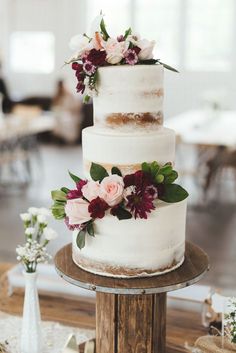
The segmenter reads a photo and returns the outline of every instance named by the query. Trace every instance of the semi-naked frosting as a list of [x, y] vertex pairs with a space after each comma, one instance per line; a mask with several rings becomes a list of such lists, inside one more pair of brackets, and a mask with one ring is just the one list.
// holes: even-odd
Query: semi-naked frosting
[[[122, 65], [98, 68], [98, 78], [97, 95], [94, 99], [94, 127], [84, 128], [82, 138], [84, 171], [87, 178], [90, 178], [89, 171], [92, 162], [103, 165], [109, 173], [113, 166], [118, 166], [124, 176], [140, 169], [141, 163], [156, 161], [161, 165], [175, 160], [175, 131], [162, 127], [163, 111], [163, 67], [159, 65]], [[77, 230], [73, 235], [73, 259], [76, 264], [86, 270], [98, 274], [115, 277], [128, 277], [151, 276], [168, 272], [174, 270], [184, 262], [185, 240], [186, 200], [181, 202], [170, 204], [158, 201], [156, 209], [149, 214], [147, 219], [137, 219], [119, 220], [115, 217], [108, 214], [103, 218], [94, 220], [95, 232], [95, 237], [86, 236], [86, 243], [84, 248], [80, 250], [76, 243]]]
[[173, 130], [162, 127], [159, 131], [145, 131], [147, 130], [130, 133], [124, 133], [106, 129], [101, 130], [96, 127], [90, 127], [83, 130], [82, 140], [83, 142], [83, 155], [84, 169], [86, 177], [89, 177], [89, 173], [91, 162], [94, 162], [103, 165], [107, 170], [111, 170], [114, 165], [120, 168], [123, 174], [128, 174], [141, 169], [141, 163], [145, 161], [148, 162], [157, 161], [161, 164], [165, 164], [167, 162], [174, 162], [175, 154], [175, 134]]
[[181, 265], [184, 259], [185, 243], [185, 229], [186, 207], [186, 200], [173, 204], [160, 203], [155, 211], [151, 213], [147, 220], [143, 219], [133, 219], [120, 221], [116, 218], [109, 215], [102, 219], [95, 221], [95, 230], [96, 234], [95, 238], [89, 237], [86, 238], [86, 245], [82, 250], [78, 250], [76, 243], [76, 238], [77, 232], [74, 233], [73, 238], [74, 244], [73, 259], [78, 265], [93, 272], [104, 275], [117, 277], [142, 276], [161, 274]]
[[97, 127], [108, 127], [116, 130], [129, 131], [134, 131], [140, 128], [147, 127], [157, 129], [162, 125], [163, 121], [163, 65], [138, 65], [134, 66], [126, 65], [117, 66], [103, 67], [98, 70], [99, 75], [98, 84], [98, 95], [94, 97], [94, 122]]

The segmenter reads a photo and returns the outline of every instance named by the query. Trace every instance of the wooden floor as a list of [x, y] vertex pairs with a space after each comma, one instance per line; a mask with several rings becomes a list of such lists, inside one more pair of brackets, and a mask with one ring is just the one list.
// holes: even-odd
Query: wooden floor
[[[48, 320], [57, 321], [63, 324], [82, 328], [95, 329], [95, 301], [82, 298], [75, 299], [69, 298], [55, 297], [45, 294], [41, 294], [40, 299], [41, 311], [43, 320]], [[201, 317], [200, 313], [170, 308], [168, 311], [167, 320], [167, 345], [168, 349], [166, 353], [182, 353], [187, 352], [184, 348], [185, 341], [192, 345], [198, 337], [207, 333], [206, 329], [201, 326]], [[20, 315], [22, 314], [23, 301], [23, 290], [16, 290], [10, 298], [7, 294], [7, 280], [5, 275], [2, 275], [0, 282], [0, 310], [11, 314]], [[1, 266], [0, 264], [0, 274], [4, 272], [8, 266], [7, 265]]]

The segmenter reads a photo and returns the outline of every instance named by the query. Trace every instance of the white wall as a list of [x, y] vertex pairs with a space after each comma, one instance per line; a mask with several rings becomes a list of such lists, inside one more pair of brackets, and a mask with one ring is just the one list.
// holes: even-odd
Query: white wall
[[[0, 0], [0, 59], [2, 56], [4, 63], [4, 71], [11, 94], [17, 98], [35, 94], [52, 94], [57, 79], [63, 77], [67, 80], [69, 85], [73, 90], [76, 83], [74, 76], [69, 67], [60, 68], [65, 59], [69, 57], [71, 53], [68, 47], [69, 38], [76, 33], [83, 32], [86, 27], [86, 0]], [[185, 110], [200, 107], [203, 103], [204, 92], [214, 90], [225, 90], [226, 93], [225, 106], [231, 109], [236, 109], [236, 64], [234, 73], [220, 72], [191, 72], [183, 71], [179, 74], [166, 71], [165, 100], [165, 115], [168, 117]], [[52, 31], [56, 37], [55, 48], [55, 71], [51, 74], [30, 74], [14, 73], [10, 70], [9, 63], [9, 38], [11, 33], [18, 30], [23, 31]]]

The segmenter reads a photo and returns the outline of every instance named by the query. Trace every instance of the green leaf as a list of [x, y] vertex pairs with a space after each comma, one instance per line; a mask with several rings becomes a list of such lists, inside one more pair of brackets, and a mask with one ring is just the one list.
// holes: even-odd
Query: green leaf
[[146, 60], [141, 60], [137, 63], [143, 65], [152, 65], [157, 63], [158, 62], [160, 61], [156, 59], [148, 59]]
[[66, 215], [65, 212], [64, 207], [61, 203], [61, 205], [57, 205], [55, 202], [54, 204], [51, 208], [52, 213], [55, 219], [61, 220], [59, 219], [64, 219]]
[[122, 176], [122, 174], [119, 168], [114, 166], [113, 168], [112, 166], [111, 172], [112, 174], [116, 174], [120, 176]]
[[151, 171], [151, 169], [149, 163], [145, 162], [143, 162], [141, 166], [142, 170], [143, 171], [147, 173], [150, 173]]
[[172, 170], [172, 173], [170, 175], [166, 176], [165, 175], [164, 184], [170, 184], [174, 182], [178, 177], [178, 173], [174, 170]]
[[108, 38], [110, 37], [108, 33], [107, 32], [105, 23], [103, 17], [100, 24], [100, 28], [103, 35], [104, 40], [107, 41]]
[[82, 179], [77, 176], [73, 174], [69, 171], [68, 171], [70, 176], [72, 180], [76, 183], [80, 181], [82, 181], [80, 180]]
[[62, 187], [61, 190], [63, 192], [66, 194], [71, 190], [65, 187]]
[[162, 166], [159, 171], [159, 173], [163, 174], [161, 175], [167, 176], [171, 174], [173, 169], [171, 165], [169, 164], [165, 164], [167, 165]]
[[131, 35], [132, 31], [131, 27], [129, 28], [125, 31], [124, 38], [125, 39], [127, 39], [128, 36]]
[[129, 219], [132, 218], [132, 214], [128, 211], [122, 207], [120, 206], [118, 207], [114, 210], [113, 210], [112, 214], [116, 216], [119, 220]]
[[166, 64], [158, 60], [158, 63], [162, 65], [163, 65], [163, 67], [169, 70], [174, 72], [179, 73], [179, 71], [169, 65]]
[[93, 222], [89, 222], [91, 223], [88, 223], [87, 228], [86, 228], [89, 235], [94, 237], [95, 236], [94, 231], [94, 226]]
[[94, 163], [91, 164], [90, 172], [91, 178], [95, 181], [102, 181], [108, 174], [105, 168], [102, 166], [98, 164]]
[[81, 249], [85, 247], [85, 241], [86, 231], [84, 230], [80, 230], [78, 234], [76, 239], [76, 243], [80, 250]]
[[66, 193], [61, 190], [55, 190], [51, 191], [51, 196], [54, 201], [61, 201], [66, 202], [67, 198], [66, 200]]
[[90, 100], [90, 96], [89, 95], [85, 95], [83, 99], [83, 101], [86, 105]]
[[164, 194], [159, 197], [162, 201], [164, 201], [168, 203], [172, 203], [179, 202], [187, 198], [188, 196], [188, 192], [178, 184], [167, 184], [165, 185]]

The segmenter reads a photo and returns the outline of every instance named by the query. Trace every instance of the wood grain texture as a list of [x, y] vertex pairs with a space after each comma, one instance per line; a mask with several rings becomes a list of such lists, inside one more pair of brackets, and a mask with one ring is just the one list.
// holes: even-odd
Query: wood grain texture
[[145, 294], [145, 290], [148, 293], [155, 293], [173, 290], [187, 286], [198, 281], [207, 270], [209, 266], [208, 255], [201, 249], [192, 243], [186, 242], [186, 249], [185, 260], [182, 266], [172, 272], [158, 276], [142, 278], [135, 278], [123, 279], [106, 277], [93, 274], [83, 270], [76, 266], [72, 260], [72, 254], [71, 243], [62, 248], [55, 256], [55, 263], [57, 270], [62, 277], [69, 282], [75, 285], [95, 291], [108, 292], [112, 292], [118, 294]]
[[101, 293], [97, 293], [96, 296], [96, 353], [102, 353], [107, 352], [112, 353], [116, 353], [116, 343], [115, 339], [116, 331], [116, 322], [115, 318], [116, 314], [115, 315], [116, 309], [116, 296], [111, 294]]
[[157, 353], [165, 353], [166, 341], [166, 303], [167, 297], [166, 293], [160, 293], [162, 294], [157, 294], [153, 295], [153, 315], [152, 313], [153, 321], [152, 327], [153, 337], [153, 352]]

